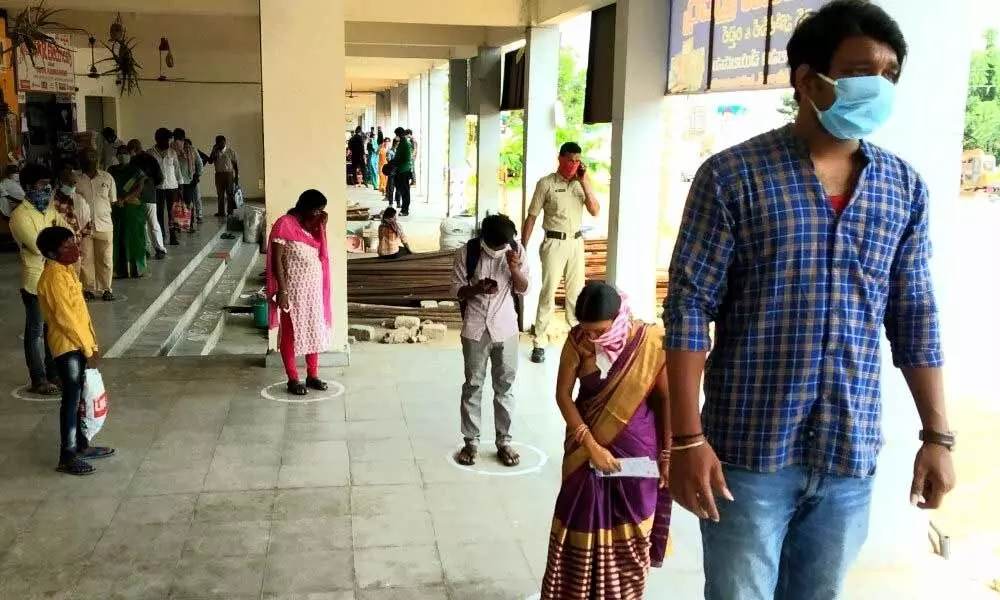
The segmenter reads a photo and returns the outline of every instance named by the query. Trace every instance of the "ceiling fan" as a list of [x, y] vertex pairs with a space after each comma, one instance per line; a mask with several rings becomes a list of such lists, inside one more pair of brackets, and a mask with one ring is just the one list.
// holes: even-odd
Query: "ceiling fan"
[[154, 79], [148, 81], [171, 82], [176, 82], [185, 81], [185, 78], [169, 77], [164, 74], [164, 65], [169, 69], [174, 68], [174, 58], [167, 38], [161, 37], [158, 49], [159, 55], [159, 75]]
[[353, 99], [357, 97], [357, 96], [353, 91], [353, 84], [351, 84], [350, 88], [345, 92], [345, 96], [349, 99]]

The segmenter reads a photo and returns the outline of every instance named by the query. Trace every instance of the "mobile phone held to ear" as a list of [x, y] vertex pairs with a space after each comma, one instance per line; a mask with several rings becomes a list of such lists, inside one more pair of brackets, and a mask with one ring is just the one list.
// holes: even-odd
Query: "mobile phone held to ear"
[[578, 168], [576, 174], [577, 178], [581, 179], [585, 176], [587, 169], [585, 164], [581, 163]]

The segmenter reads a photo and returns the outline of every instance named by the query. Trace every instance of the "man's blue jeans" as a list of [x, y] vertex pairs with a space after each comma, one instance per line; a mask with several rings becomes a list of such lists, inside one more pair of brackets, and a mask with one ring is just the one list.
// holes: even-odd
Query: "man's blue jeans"
[[866, 540], [873, 477], [855, 478], [824, 474], [800, 467], [790, 467], [774, 473], [759, 473], [725, 465], [723, 474], [736, 502], [717, 499], [721, 522], [702, 521], [706, 600], [835, 600], [839, 596], [844, 578]]

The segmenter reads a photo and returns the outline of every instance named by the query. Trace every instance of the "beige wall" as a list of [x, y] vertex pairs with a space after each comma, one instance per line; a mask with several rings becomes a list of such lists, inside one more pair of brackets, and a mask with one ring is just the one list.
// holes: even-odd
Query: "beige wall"
[[[137, 38], [136, 53], [144, 78], [155, 79], [159, 71], [159, 37], [167, 37], [175, 58], [175, 67], [164, 71], [170, 77], [185, 78], [186, 82], [142, 81], [140, 93], [118, 98], [118, 132], [123, 139], [138, 138], [147, 146], [152, 145], [154, 131], [160, 127], [182, 127], [199, 148], [208, 154], [217, 134], [225, 134], [239, 154], [242, 184], [248, 197], [263, 197], [263, 135], [260, 72], [260, 34], [257, 17], [185, 17], [166, 15], [123, 15], [128, 35]], [[85, 95], [118, 96], [112, 75], [96, 80], [78, 76], [78, 114], [82, 122]], [[69, 11], [64, 22], [104, 37], [113, 16], [109, 14]], [[92, 63], [84, 34], [75, 37], [77, 73], [86, 73]], [[209, 167], [201, 185], [202, 195], [215, 196], [213, 168]], [[98, 62], [109, 54], [102, 49], [96, 53]], [[108, 70], [111, 65], [98, 63], [98, 70]]]

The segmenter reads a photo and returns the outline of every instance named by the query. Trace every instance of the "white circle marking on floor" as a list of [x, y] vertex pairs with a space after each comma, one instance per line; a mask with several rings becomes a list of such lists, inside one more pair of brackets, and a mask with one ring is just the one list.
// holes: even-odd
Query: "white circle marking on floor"
[[27, 390], [30, 386], [26, 384], [13, 389], [10, 394], [14, 398], [29, 402], [42, 403], [61, 402], [61, 395], [49, 396], [45, 396], [34, 394], [30, 394]]
[[[525, 466], [525, 457], [522, 451], [521, 462], [518, 466], [513, 468], [505, 467], [498, 462], [496, 464], [496, 469], [484, 469], [483, 452], [478, 453], [476, 464], [471, 466], [461, 465], [455, 460], [455, 456], [461, 448], [459, 448], [445, 456], [448, 462], [459, 469], [481, 475], [506, 477], [523, 475], [537, 472], [548, 462], [548, 455], [539, 448], [520, 442], [511, 442], [511, 446], [532, 452], [537, 456], [538, 462], [532, 466]], [[485, 456], [491, 456], [494, 461], [496, 458], [494, 453], [490, 453]]]
[[[335, 381], [327, 381], [329, 388], [326, 392], [317, 392], [312, 390], [305, 396], [293, 396], [283, 389], [275, 394], [272, 394], [269, 390], [276, 388], [283, 388], [287, 385], [287, 381], [281, 381], [262, 389], [260, 393], [263, 398], [278, 402], [303, 404], [320, 402], [330, 400], [345, 394], [346, 389], [343, 384]], [[316, 393], [323, 394], [317, 396]]]

